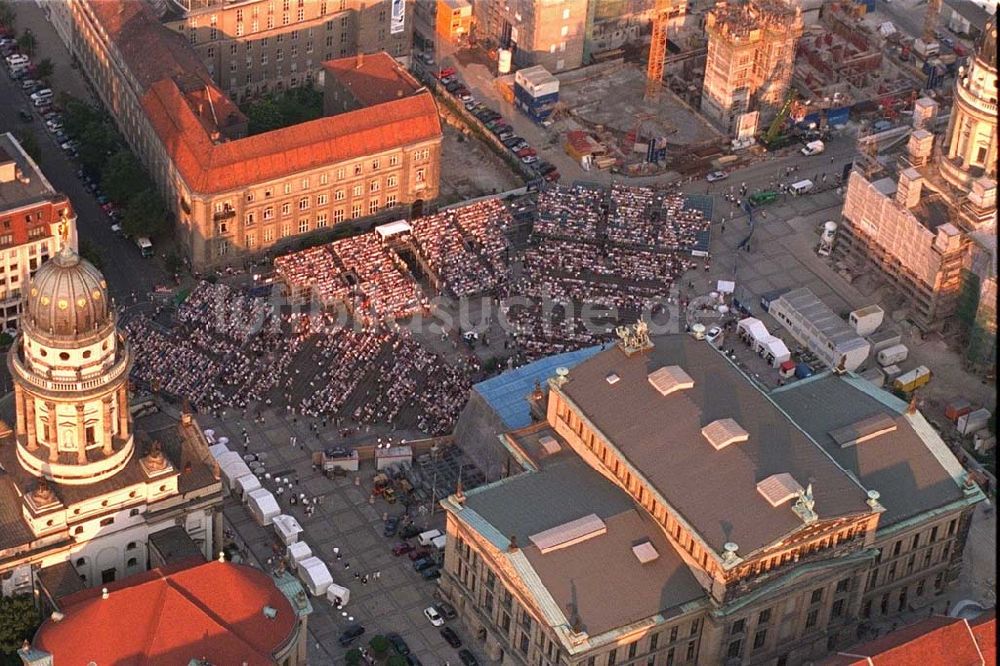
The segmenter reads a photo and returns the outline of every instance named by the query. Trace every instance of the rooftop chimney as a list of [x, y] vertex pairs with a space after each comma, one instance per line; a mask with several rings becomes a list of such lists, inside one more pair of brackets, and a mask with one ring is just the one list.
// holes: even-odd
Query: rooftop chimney
[[515, 552], [519, 550], [519, 546], [517, 544], [517, 540], [516, 535], [511, 535], [509, 538], [508, 552]]
[[896, 194], [896, 200], [898, 204], [908, 209], [913, 209], [919, 204], [923, 181], [923, 176], [914, 168], [910, 167], [902, 171], [899, 176], [898, 184]]
[[105, 600], [109, 598], [109, 592], [107, 588], [103, 586], [102, 591], [102, 600], [103, 598]]
[[917, 397], [915, 394], [911, 399], [907, 407], [906, 414], [913, 415], [917, 413]]

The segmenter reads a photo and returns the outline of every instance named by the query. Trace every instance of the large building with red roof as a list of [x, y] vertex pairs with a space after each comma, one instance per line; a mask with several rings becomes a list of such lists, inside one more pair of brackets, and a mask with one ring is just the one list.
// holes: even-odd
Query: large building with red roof
[[[411, 205], [417, 208], [438, 196], [441, 127], [433, 97], [385, 52], [361, 59], [347, 58], [359, 71], [351, 75], [378, 78], [391, 69], [393, 78], [406, 81], [407, 94], [358, 109], [247, 137], [247, 119], [215, 82], [187, 39], [164, 26], [145, 2], [76, 0], [70, 5], [73, 21], [71, 48], [132, 148], [150, 172], [176, 216], [178, 237], [194, 270], [242, 261], [245, 255], [261, 251], [304, 234]], [[335, 79], [345, 68], [335, 63], [324, 70], [324, 79]]]
[[42, 663], [46, 657], [56, 666], [90, 663], [121, 666], [197, 664], [261, 666], [272, 664], [295, 666], [306, 663], [306, 625], [311, 606], [301, 587], [282, 584], [288, 573], [276, 579], [258, 569], [226, 562], [187, 562], [156, 569], [98, 589], [91, 589], [64, 597], [56, 606], [57, 614], [44, 622], [37, 632], [33, 644], [20, 652], [26, 664]]
[[941, 616], [935, 616], [891, 632], [875, 640], [845, 649], [819, 662], [818, 666], [910, 666], [918, 664], [922, 666], [992, 666], [997, 663], [996, 644], [996, 614], [993, 610], [971, 620]]

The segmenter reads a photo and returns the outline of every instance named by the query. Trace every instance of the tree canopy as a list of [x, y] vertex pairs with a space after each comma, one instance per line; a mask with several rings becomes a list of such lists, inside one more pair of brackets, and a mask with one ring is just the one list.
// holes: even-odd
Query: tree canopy
[[101, 182], [104, 190], [111, 200], [118, 203], [127, 202], [135, 194], [151, 187], [151, 182], [139, 162], [131, 152], [126, 150], [119, 150], [107, 160], [101, 173]]
[[169, 218], [167, 208], [159, 194], [150, 187], [132, 195], [127, 201], [122, 219], [123, 232], [131, 236], [156, 236], [161, 235], [169, 230]]
[[39, 616], [35, 607], [34, 599], [30, 594], [10, 597], [0, 597], [0, 653], [7, 655], [13, 655], [21, 647], [24, 640], [31, 640], [40, 622]]

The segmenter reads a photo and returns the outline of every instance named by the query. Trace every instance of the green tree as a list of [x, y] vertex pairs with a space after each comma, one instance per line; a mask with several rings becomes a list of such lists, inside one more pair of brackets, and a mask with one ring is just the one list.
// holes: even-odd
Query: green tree
[[359, 648], [353, 648], [346, 653], [345, 657], [345, 661], [348, 666], [357, 666], [361, 662], [362, 654]]
[[395, 654], [386, 659], [386, 666], [408, 666], [408, 662], [402, 655]]
[[60, 93], [58, 97], [60, 106], [64, 109], [63, 114], [63, 120], [67, 133], [77, 137], [81, 136], [91, 124], [100, 124], [101, 118], [96, 109], [88, 104], [66, 93]]
[[37, 40], [30, 29], [25, 29], [21, 35], [17, 39], [17, 44], [20, 50], [29, 56], [33, 56], [37, 45]]
[[85, 240], [81, 239], [79, 244], [80, 256], [84, 258], [100, 270], [103, 268], [103, 258], [99, 250], [92, 244]]
[[37, 65], [35, 75], [37, 79], [46, 81], [53, 75], [55, 66], [50, 58], [43, 58]]
[[109, 157], [118, 147], [118, 139], [113, 129], [103, 122], [91, 122], [78, 137], [81, 145], [79, 150], [80, 160], [86, 170], [95, 173], [101, 173]]
[[133, 195], [128, 200], [123, 214], [122, 223], [124, 232], [131, 236], [158, 236], [163, 234], [169, 229], [168, 212], [163, 200], [156, 191], [150, 187]]
[[249, 134], [257, 134], [273, 130], [281, 127], [283, 123], [283, 119], [281, 110], [277, 104], [271, 99], [264, 99], [252, 105], [248, 110], [247, 115], [249, 120], [248, 127]]
[[40, 622], [39, 616], [35, 607], [34, 600], [30, 594], [12, 597], [0, 597], [0, 653], [7, 655], [14, 655], [21, 647], [24, 640], [31, 640]]
[[25, 130], [18, 133], [16, 136], [21, 146], [29, 156], [36, 161], [40, 160], [41, 150], [40, 152], [40, 147], [33, 132]]
[[13, 30], [16, 23], [16, 12], [13, 3], [9, 2], [6, 0], [0, 0], [0, 24], [9, 29]]
[[126, 202], [136, 193], [151, 187], [151, 183], [144, 170], [132, 153], [126, 150], [119, 150], [107, 160], [101, 173], [101, 183], [104, 190], [113, 202]]
[[373, 637], [369, 642], [369, 646], [374, 654], [378, 657], [384, 656], [388, 652], [390, 645], [388, 639], [380, 634]]

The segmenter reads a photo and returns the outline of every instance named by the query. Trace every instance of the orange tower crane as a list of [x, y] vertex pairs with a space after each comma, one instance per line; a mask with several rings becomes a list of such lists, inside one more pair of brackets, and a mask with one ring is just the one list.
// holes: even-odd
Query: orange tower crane
[[942, 0], [928, 0], [927, 8], [924, 20], [922, 39], [925, 44], [930, 44], [936, 41], [935, 34], [937, 30], [940, 13], [942, 5]]
[[647, 82], [645, 96], [646, 101], [654, 101], [658, 99], [662, 83], [664, 64], [667, 51], [667, 37], [671, 0], [656, 0], [652, 28], [652, 34], [647, 69]]

